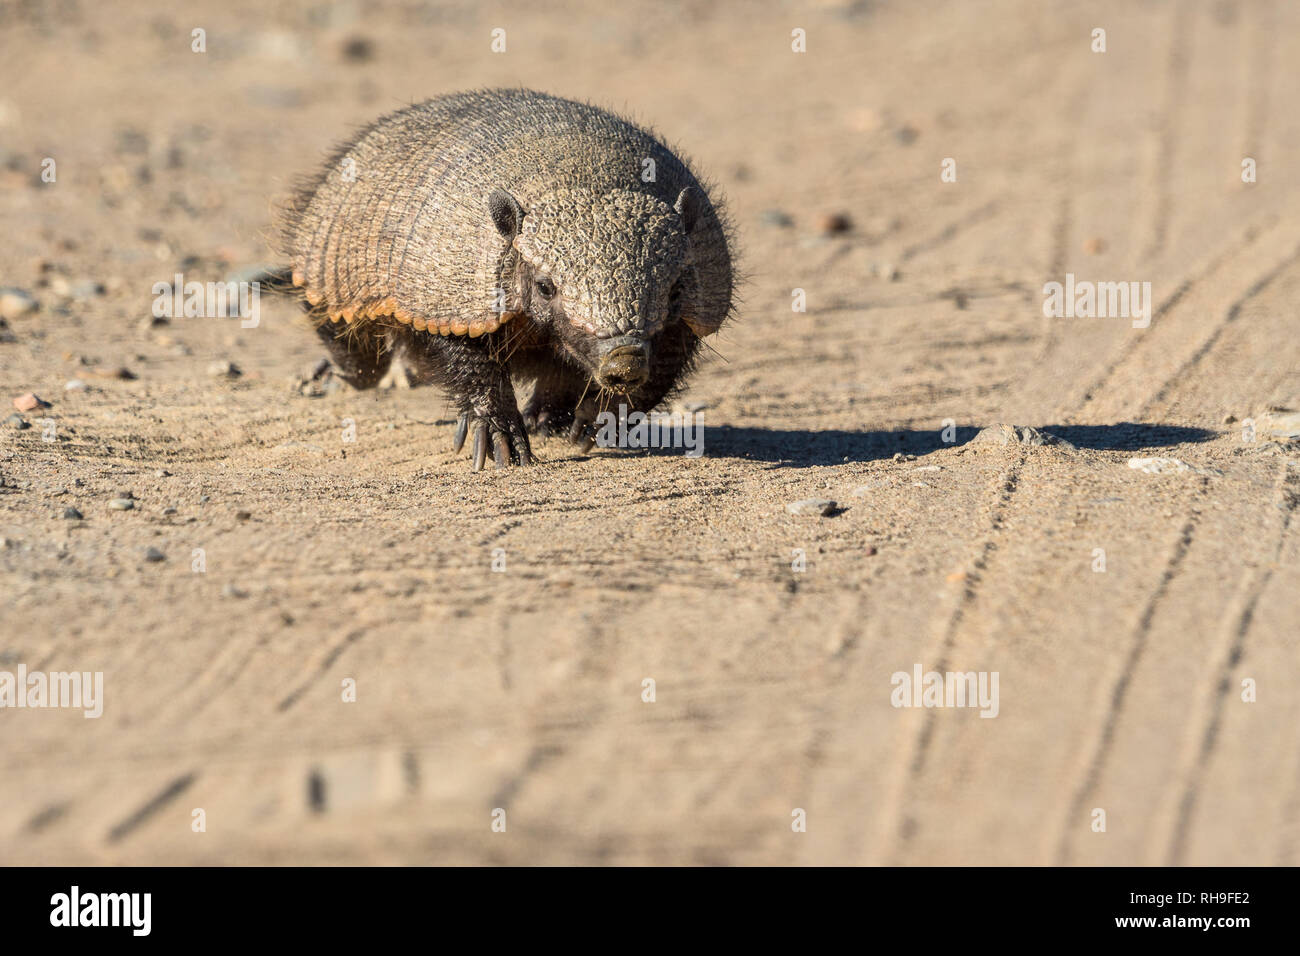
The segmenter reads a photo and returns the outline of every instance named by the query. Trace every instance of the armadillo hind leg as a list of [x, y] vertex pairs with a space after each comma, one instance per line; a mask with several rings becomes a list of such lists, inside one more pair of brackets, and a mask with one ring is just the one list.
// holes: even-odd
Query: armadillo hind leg
[[541, 376], [536, 380], [533, 392], [523, 411], [524, 422], [529, 431], [534, 434], [553, 435], [566, 433], [573, 421], [575, 410], [589, 385], [587, 377], [566, 369], [556, 369]]
[[374, 387], [383, 379], [392, 362], [393, 352], [382, 329], [376, 326], [370, 328], [347, 326], [327, 322], [317, 326], [317, 334], [327, 348], [340, 377], [355, 388], [366, 389]]
[[446, 385], [446, 377], [443, 370], [439, 353], [430, 346], [430, 334], [412, 329], [408, 326], [403, 326], [392, 331], [392, 342], [394, 350], [400, 352], [402, 361], [410, 371], [416, 385]]

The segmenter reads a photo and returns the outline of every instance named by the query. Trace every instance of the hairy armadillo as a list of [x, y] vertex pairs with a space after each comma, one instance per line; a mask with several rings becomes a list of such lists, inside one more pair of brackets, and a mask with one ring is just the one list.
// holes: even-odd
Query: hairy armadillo
[[[589, 449], [591, 425], [603, 409], [651, 410], [674, 390], [694, 365], [700, 338], [718, 330], [731, 313], [733, 279], [727, 227], [720, 207], [684, 162], [649, 132], [597, 107], [522, 89], [458, 93], [432, 99], [380, 118], [344, 147], [290, 201], [282, 226], [284, 252], [292, 261], [284, 276], [302, 299], [345, 380], [361, 389], [378, 383], [400, 347], [424, 377], [445, 387], [460, 411], [453, 447], [459, 452], [471, 434], [473, 470], [482, 470], [490, 450], [497, 467], [532, 462], [528, 432], [563, 432]], [[521, 415], [514, 384], [533, 384], [533, 394]]]

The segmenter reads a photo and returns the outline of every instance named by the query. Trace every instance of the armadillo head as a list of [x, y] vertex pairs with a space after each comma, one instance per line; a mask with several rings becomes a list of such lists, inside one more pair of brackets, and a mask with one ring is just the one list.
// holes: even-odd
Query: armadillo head
[[[524, 210], [519, 208], [511, 244], [522, 260], [525, 306], [536, 322], [550, 326], [567, 349], [586, 366], [601, 385], [623, 392], [633, 391], [649, 377], [655, 341], [670, 323], [691, 320], [694, 279], [689, 238], [700, 199], [697, 191], [688, 186], [672, 206], [648, 194], [619, 189], [600, 194], [582, 190], [557, 191]], [[494, 219], [499, 205], [515, 200], [499, 190], [492, 198]]]

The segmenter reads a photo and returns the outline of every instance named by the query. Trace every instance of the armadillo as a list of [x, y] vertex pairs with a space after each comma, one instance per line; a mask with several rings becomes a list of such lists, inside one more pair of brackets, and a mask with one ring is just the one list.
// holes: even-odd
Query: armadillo
[[[399, 348], [423, 378], [446, 389], [459, 414], [452, 448], [460, 453], [471, 434], [473, 470], [483, 470], [490, 450], [496, 468], [533, 462], [529, 433], [562, 434], [588, 448], [597, 414], [618, 406], [648, 413], [680, 387], [695, 365], [701, 338], [718, 331], [733, 313], [733, 276], [728, 227], [722, 206], [681, 159], [650, 132], [601, 108], [524, 89], [446, 94], [376, 120], [342, 148], [287, 203], [282, 225], [285, 282], [302, 301], [343, 378], [357, 388], [372, 387], [383, 378]], [[514, 388], [532, 384], [532, 394], [521, 413]]]

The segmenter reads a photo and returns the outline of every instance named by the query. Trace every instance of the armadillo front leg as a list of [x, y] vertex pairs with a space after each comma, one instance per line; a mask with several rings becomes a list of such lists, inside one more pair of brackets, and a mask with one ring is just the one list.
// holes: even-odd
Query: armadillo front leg
[[453, 447], [458, 453], [468, 439], [472, 439], [473, 471], [481, 471], [490, 452], [497, 469], [511, 464], [528, 465], [533, 461], [529, 440], [516, 400], [508, 369], [494, 357], [489, 335], [476, 339], [428, 336], [423, 346], [429, 354], [428, 367], [448, 390], [460, 411]]

